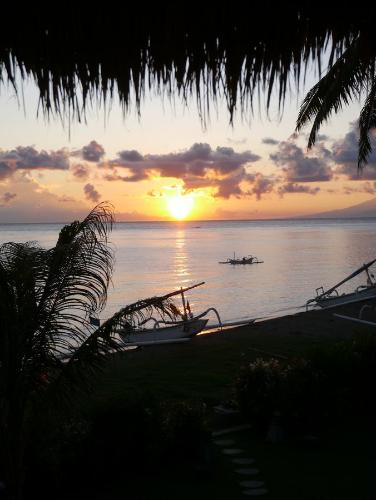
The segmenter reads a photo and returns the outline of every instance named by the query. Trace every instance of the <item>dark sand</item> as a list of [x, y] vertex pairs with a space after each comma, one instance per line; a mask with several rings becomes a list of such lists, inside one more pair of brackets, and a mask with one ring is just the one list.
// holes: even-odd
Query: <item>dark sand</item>
[[202, 334], [185, 343], [146, 346], [115, 355], [107, 373], [106, 382], [109, 386], [103, 390], [112, 394], [116, 392], [121, 397], [130, 390], [148, 391], [165, 398], [198, 399], [217, 401], [228, 397], [232, 386], [241, 366], [258, 358], [280, 357], [282, 359], [296, 357], [307, 354], [310, 350], [369, 332], [376, 333], [376, 328], [360, 325], [334, 317], [334, 312], [356, 316], [361, 306], [360, 303], [334, 309], [305, 312], [264, 321], [215, 333]]
[[[247, 338], [259, 339], [260, 337], [269, 338], [268, 344], [273, 337], [279, 343], [282, 337], [296, 338], [303, 337], [309, 341], [330, 339], [332, 340], [349, 338], [358, 331], [373, 331], [373, 327], [363, 325], [336, 317], [334, 314], [340, 314], [354, 317], [358, 317], [359, 312], [361, 307], [366, 304], [376, 307], [376, 302], [367, 301], [369, 302], [356, 303], [329, 309], [319, 309], [255, 322], [254, 324], [238, 327], [217, 332], [205, 334], [201, 334], [193, 340], [199, 342], [203, 341], [204, 337], [210, 337], [218, 341], [229, 341], [241, 340]], [[376, 322], [376, 314], [372, 320], [371, 317], [373, 311], [369, 310], [364, 312], [363, 319]], [[374, 330], [376, 335], [376, 327]]]

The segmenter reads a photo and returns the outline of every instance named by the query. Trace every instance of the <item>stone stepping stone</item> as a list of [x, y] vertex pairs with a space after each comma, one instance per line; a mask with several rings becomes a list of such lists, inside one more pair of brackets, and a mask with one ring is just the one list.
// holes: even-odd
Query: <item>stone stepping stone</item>
[[236, 432], [249, 429], [251, 428], [251, 425], [247, 424], [242, 424], [244, 425], [235, 426], [230, 428], [224, 429], [217, 431], [212, 432], [212, 436], [215, 437], [230, 433]]
[[233, 457], [232, 462], [239, 465], [250, 465], [254, 463], [255, 463], [255, 459], [251, 458], [234, 458]]
[[228, 446], [234, 444], [234, 440], [229, 439], [227, 440], [218, 440], [214, 441], [214, 445], [215, 444], [219, 446]]
[[244, 450], [235, 448], [226, 448], [222, 450], [222, 454], [223, 453], [227, 455], [234, 455], [238, 454], [243, 453]]
[[264, 486], [264, 481], [250, 480], [248, 481], [242, 481], [238, 484], [240, 484], [240, 486], [247, 488], [260, 488]]
[[241, 493], [244, 495], [253, 496], [259, 496], [264, 495], [268, 493], [268, 490], [264, 488], [256, 488], [258, 489], [253, 489], [245, 490]]
[[242, 475], [255, 475], [259, 474], [259, 469], [255, 468], [246, 468], [242, 469], [236, 469], [235, 472]]

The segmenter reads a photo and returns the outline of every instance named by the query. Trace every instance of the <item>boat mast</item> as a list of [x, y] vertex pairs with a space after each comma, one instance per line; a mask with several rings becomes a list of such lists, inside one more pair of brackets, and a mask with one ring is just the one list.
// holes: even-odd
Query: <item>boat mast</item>
[[371, 286], [375, 284], [374, 277], [375, 276], [371, 273], [370, 272], [368, 268], [365, 271], [367, 275], [367, 285]]
[[186, 306], [184, 294], [183, 288], [181, 286], [181, 292], [182, 302], [184, 314], [184, 318], [185, 320], [187, 319]]

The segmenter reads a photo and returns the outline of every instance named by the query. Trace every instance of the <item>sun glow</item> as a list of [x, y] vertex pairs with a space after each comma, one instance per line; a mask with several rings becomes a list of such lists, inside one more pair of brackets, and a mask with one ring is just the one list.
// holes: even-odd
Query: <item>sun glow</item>
[[166, 202], [169, 213], [170, 212], [171, 216], [178, 220], [185, 219], [191, 211], [193, 207], [193, 197], [190, 195], [183, 195], [179, 194], [175, 196], [168, 197]]

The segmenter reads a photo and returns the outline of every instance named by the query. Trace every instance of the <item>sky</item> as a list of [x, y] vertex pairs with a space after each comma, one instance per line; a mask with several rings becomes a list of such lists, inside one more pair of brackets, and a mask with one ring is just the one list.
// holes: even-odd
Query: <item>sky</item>
[[33, 82], [25, 82], [17, 96], [14, 90], [5, 85], [0, 88], [0, 222], [66, 222], [83, 217], [100, 201], [109, 201], [114, 205], [117, 221], [193, 219], [258, 219], [303, 216], [347, 207], [376, 197], [376, 155], [372, 155], [368, 165], [360, 177], [357, 170], [357, 119], [362, 103], [355, 102], [331, 119], [322, 129], [315, 147], [307, 152], [307, 130], [298, 136], [294, 135], [295, 122], [304, 93], [316, 80], [312, 70], [305, 87], [298, 93], [292, 89], [286, 99], [284, 113], [280, 119], [275, 98], [268, 117], [262, 105], [252, 117], [241, 118], [238, 113], [232, 127], [223, 100], [213, 111], [205, 127], [200, 120], [194, 99], [185, 106], [177, 99], [172, 103], [148, 92], [141, 106], [141, 117], [133, 108], [125, 117], [117, 101], [112, 103], [111, 109], [93, 106], [87, 113], [86, 122], [69, 124], [53, 117], [47, 120], [38, 109], [38, 92]]

